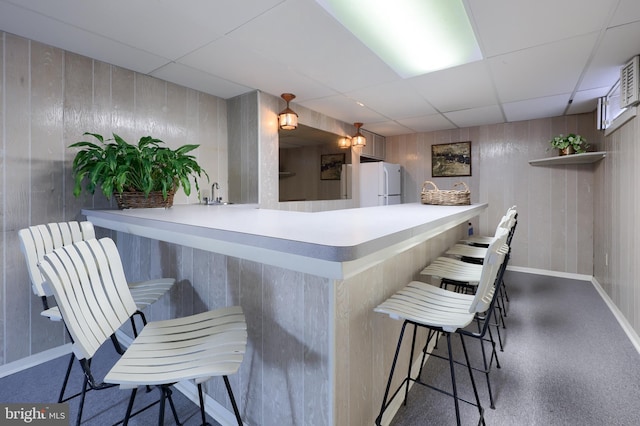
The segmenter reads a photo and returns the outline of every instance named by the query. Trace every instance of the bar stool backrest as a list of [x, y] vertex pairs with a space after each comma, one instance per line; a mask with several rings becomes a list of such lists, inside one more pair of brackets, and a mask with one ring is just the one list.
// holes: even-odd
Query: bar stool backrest
[[496, 228], [494, 235], [495, 237], [501, 229], [504, 229], [508, 227], [509, 223], [509, 219], [508, 215], [504, 215], [500, 220], [497, 225]]
[[490, 244], [482, 266], [481, 278], [478, 285], [474, 299], [469, 308], [469, 313], [479, 312], [483, 312], [488, 309], [491, 302], [491, 291], [496, 283], [496, 279], [501, 265], [504, 260], [505, 252], [501, 249], [506, 242], [509, 230], [505, 228], [499, 228], [496, 233], [496, 237]]
[[38, 265], [47, 253], [51, 252], [57, 248], [79, 241], [95, 238], [95, 232], [92, 223], [87, 221], [82, 222], [70, 221], [71, 222], [50, 223], [46, 225], [36, 225], [22, 229], [18, 232], [21, 249], [25, 258], [33, 292], [39, 297], [47, 297], [52, 295], [51, 290], [46, 286], [42, 274], [38, 268]]
[[[494, 237], [496, 237], [501, 229], [506, 229], [511, 232], [515, 226], [517, 222], [517, 212], [514, 206], [508, 209], [506, 213], [501, 219], [498, 224], [496, 228], [496, 233], [495, 231]], [[510, 238], [507, 236], [507, 240]]]
[[127, 284], [119, 253], [113, 240], [106, 238], [83, 241], [61, 247], [45, 255], [40, 265], [40, 269], [52, 289], [67, 329], [73, 340], [73, 350], [78, 359], [91, 359], [99, 347], [136, 312], [137, 308]]
[[512, 228], [516, 220], [517, 214], [517, 210], [513, 209], [511, 209], [507, 212], [506, 216], [508, 221], [506, 225], [507, 229]]

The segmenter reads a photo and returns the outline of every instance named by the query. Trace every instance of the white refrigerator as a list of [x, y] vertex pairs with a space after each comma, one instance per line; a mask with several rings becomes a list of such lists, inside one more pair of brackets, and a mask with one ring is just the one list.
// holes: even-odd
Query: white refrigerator
[[380, 206], [384, 205], [401, 204], [401, 165], [383, 162], [360, 163], [360, 207]]

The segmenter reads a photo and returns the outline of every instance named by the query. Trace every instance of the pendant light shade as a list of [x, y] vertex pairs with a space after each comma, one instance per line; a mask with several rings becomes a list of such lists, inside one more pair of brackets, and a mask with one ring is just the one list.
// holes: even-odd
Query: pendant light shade
[[353, 124], [356, 128], [356, 132], [352, 138], [352, 146], [355, 147], [362, 147], [366, 146], [366, 138], [362, 134], [360, 131], [360, 127], [364, 124], [362, 123], [357, 122]]
[[347, 136], [346, 136], [339, 138], [338, 147], [341, 149], [347, 149], [351, 147], [351, 138]]
[[280, 96], [286, 101], [286, 108], [280, 112], [278, 117], [279, 125], [280, 129], [287, 130], [292, 130], [297, 128], [298, 122], [298, 116], [289, 106], [289, 102], [295, 98], [295, 95], [290, 93], [285, 93]]

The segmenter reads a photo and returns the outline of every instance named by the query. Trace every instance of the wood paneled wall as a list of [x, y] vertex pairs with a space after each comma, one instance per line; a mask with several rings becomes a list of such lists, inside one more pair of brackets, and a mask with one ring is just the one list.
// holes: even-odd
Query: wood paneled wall
[[640, 210], [640, 196], [637, 189], [640, 179], [640, 119], [636, 117], [629, 121], [605, 138], [604, 146], [608, 156], [596, 166], [596, 179], [594, 229], [594, 276], [610, 297], [636, 332], [640, 334], [640, 256], [640, 222], [638, 218]]
[[229, 200], [236, 203], [258, 203], [259, 183], [259, 147], [258, 143], [259, 127], [258, 100], [258, 92], [254, 92], [235, 97], [227, 101], [228, 119], [229, 155]]
[[[596, 129], [593, 113], [569, 116], [392, 137], [387, 137], [386, 160], [403, 164], [403, 202], [417, 202], [424, 180], [432, 180], [441, 189], [451, 189], [456, 181], [463, 181], [470, 186], [472, 202], [489, 202], [489, 210], [473, 225], [476, 233], [493, 234], [496, 224], [509, 206], [517, 205], [519, 213], [518, 227], [514, 238], [511, 265], [537, 269], [591, 275], [593, 270], [593, 229], [594, 165], [535, 167], [528, 164], [528, 160], [557, 155], [557, 151], [548, 149], [548, 140], [558, 134], [578, 133], [586, 137], [596, 150], [602, 147], [602, 136]], [[472, 141], [472, 176], [456, 178], [431, 178], [431, 145], [459, 141]]]
[[[130, 142], [136, 142], [141, 136], [150, 135], [163, 140], [172, 148], [187, 143], [197, 143], [201, 145], [196, 154], [200, 163], [208, 172], [212, 181], [219, 181], [224, 198], [228, 190], [228, 156], [227, 149], [226, 102], [218, 98], [9, 34], [0, 32], [0, 137], [1, 155], [0, 212], [2, 219], [0, 244], [0, 365], [61, 345], [66, 339], [61, 324], [54, 324], [39, 315], [42, 307], [40, 300], [33, 296], [17, 237], [17, 230], [35, 224], [80, 219], [80, 210], [85, 207], [108, 207], [110, 202], [102, 195], [73, 198], [70, 165], [75, 153], [67, 146], [81, 139], [84, 131], [109, 135], [114, 131]], [[193, 192], [188, 198], [182, 193], [176, 195], [176, 203], [196, 202], [198, 195]]]

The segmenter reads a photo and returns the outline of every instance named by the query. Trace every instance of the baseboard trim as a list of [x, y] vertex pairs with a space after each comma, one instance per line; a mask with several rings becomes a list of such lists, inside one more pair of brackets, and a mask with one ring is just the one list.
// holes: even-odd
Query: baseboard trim
[[625, 333], [638, 352], [640, 354], [640, 337], [626, 318], [594, 276], [591, 281], [593, 285], [609, 308]]
[[526, 273], [531, 274], [549, 276], [570, 279], [586, 281], [591, 281], [592, 279], [591, 275], [572, 273], [563, 272], [533, 268], [513, 266], [508, 266], [507, 269], [509, 271]]
[[0, 379], [38, 365], [52, 360], [65, 355], [70, 354], [72, 350], [70, 343], [50, 349], [49, 349], [27, 357], [0, 366]]

